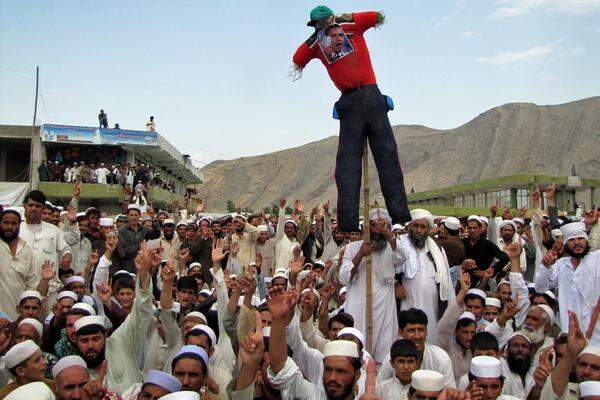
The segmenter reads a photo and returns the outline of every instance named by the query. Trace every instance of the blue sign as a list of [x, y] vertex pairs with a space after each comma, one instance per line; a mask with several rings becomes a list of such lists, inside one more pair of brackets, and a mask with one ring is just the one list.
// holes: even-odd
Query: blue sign
[[157, 134], [156, 132], [148, 131], [142, 131], [118, 129], [101, 129], [102, 144], [117, 145], [125, 144], [130, 145], [158, 145]]
[[43, 142], [72, 143], [104, 145], [143, 145], [158, 146], [157, 132], [119, 129], [108, 129], [60, 125], [43, 125], [41, 132]]
[[73, 126], [57, 125], [44, 125], [41, 132], [43, 141], [48, 142], [76, 143], [93, 144], [101, 144], [99, 128]]

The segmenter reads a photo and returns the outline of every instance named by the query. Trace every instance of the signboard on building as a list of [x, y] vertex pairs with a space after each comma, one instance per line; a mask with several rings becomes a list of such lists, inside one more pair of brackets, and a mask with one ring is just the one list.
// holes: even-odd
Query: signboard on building
[[41, 132], [42, 140], [46, 142], [74, 143], [95, 144], [101, 144], [99, 128], [73, 126], [57, 125], [43, 125]]
[[41, 132], [43, 142], [70, 143], [91, 144], [102, 145], [100, 144], [110, 145], [143, 145], [158, 146], [157, 132], [117, 129], [104, 129], [100, 128], [58, 125], [43, 125]]

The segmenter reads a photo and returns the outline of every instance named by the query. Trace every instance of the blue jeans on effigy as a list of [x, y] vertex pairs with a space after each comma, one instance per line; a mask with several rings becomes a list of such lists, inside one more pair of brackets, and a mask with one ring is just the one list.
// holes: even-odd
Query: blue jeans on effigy
[[399, 160], [396, 142], [393, 133], [392, 128], [387, 115], [388, 109], [386, 98], [380, 91], [376, 85], [367, 85], [343, 93], [335, 106], [340, 122], [340, 127], [338, 149], [336, 159], [335, 178], [338, 191], [337, 216], [339, 229], [345, 232], [356, 231], [358, 227], [360, 191], [361, 187], [363, 148], [366, 137], [378, 171], [381, 188], [388, 211], [394, 223], [403, 223], [411, 220], [408, 207], [402, 171]]

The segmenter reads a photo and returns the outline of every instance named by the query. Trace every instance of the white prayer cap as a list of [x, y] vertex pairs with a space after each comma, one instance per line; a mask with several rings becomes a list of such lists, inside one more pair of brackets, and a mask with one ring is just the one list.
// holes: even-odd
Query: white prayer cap
[[280, 278], [282, 278], [288, 280], [288, 275], [286, 270], [284, 269], [278, 269], [273, 276], [273, 279]]
[[[113, 276], [113, 281], [116, 281], [117, 279], [116, 277], [119, 275], [129, 276], [129, 272], [125, 270], [118, 270]], [[119, 277], [118, 279], [120, 279]]]
[[269, 326], [265, 327], [263, 327], [262, 334], [263, 332], [263, 337], [270, 337], [271, 327]]
[[453, 230], [459, 230], [460, 228], [460, 222], [457, 218], [453, 217], [449, 217], [445, 219], [443, 223], [444, 224], [446, 228]]
[[523, 218], [516, 217], [512, 219], [513, 222], [517, 224], [525, 225], [525, 222]]
[[265, 225], [258, 225], [257, 228], [258, 231], [261, 232], [268, 232], [268, 227]]
[[585, 224], [581, 222], [574, 222], [563, 225], [560, 229], [564, 237], [564, 243], [567, 243], [570, 239], [582, 238], [588, 241], [588, 236], [585, 229]]
[[411, 222], [413, 222], [421, 219], [425, 219], [428, 223], [429, 225], [433, 227], [434, 225], [434, 218], [432, 214], [428, 211], [424, 209], [414, 209], [410, 211], [411, 218]]
[[477, 356], [472, 358], [471, 362], [470, 371], [475, 377], [482, 378], [498, 378], [502, 376], [502, 365], [500, 360], [494, 357], [486, 356]]
[[202, 268], [202, 265], [198, 262], [193, 262], [188, 266], [188, 270], [193, 269], [191, 268], [197, 267]]
[[578, 356], [580, 356], [586, 354], [594, 355], [595, 356], [600, 357], [600, 347], [588, 346], [587, 346], [580, 352]]
[[71, 283], [75, 283], [77, 282], [83, 284], [85, 284], [85, 280], [84, 277], [76, 275], [70, 277], [65, 280], [65, 285], [67, 286], [71, 284]]
[[184, 317], [184, 321], [190, 318], [197, 318], [203, 321], [204, 321], [205, 325], [207, 322], [207, 320], [205, 316], [201, 312], [195, 311], [193, 311], [189, 313]]
[[18, 327], [19, 327], [26, 324], [33, 326], [41, 339], [43, 336], [43, 324], [37, 320], [32, 318], [24, 318], [19, 322]]
[[232, 279], [237, 279], [237, 274], [233, 273], [229, 275], [229, 278]]
[[563, 234], [560, 229], [552, 229], [551, 232], [552, 238], [556, 241], [559, 237], [563, 236]]
[[81, 310], [85, 311], [90, 314], [89, 315], [93, 316], [97, 315], [95, 310], [91, 305], [86, 303], [81, 302], [79, 303], [75, 303], [71, 308], [71, 310]]
[[181, 390], [182, 385], [180, 381], [176, 378], [170, 374], [157, 370], [148, 370], [144, 384], [150, 384], [158, 386], [172, 393]]
[[46, 200], [45, 203], [45, 205], [52, 206], [53, 207], [54, 206], [50, 201]]
[[194, 345], [185, 345], [175, 354], [174, 359], [177, 359], [184, 355], [193, 355], [200, 358], [203, 362], [205, 366], [208, 366], [208, 362], [209, 358], [207, 353], [202, 347]]
[[265, 283], [266, 284], [267, 284], [271, 283], [273, 278], [271, 277], [264, 277], [263, 279]]
[[169, 218], [168, 218], [163, 221], [163, 226], [166, 225], [175, 225], [175, 221], [173, 219]]
[[445, 386], [445, 378], [440, 372], [432, 370], [420, 369], [414, 371], [411, 376], [411, 381], [410, 385], [413, 389], [423, 391], [431, 392], [435, 392], [442, 391]]
[[477, 296], [481, 298], [485, 301], [485, 300], [487, 297], [486, 293], [483, 290], [475, 288], [470, 288], [466, 293], [466, 295], [472, 295]]
[[186, 226], [187, 224], [186, 222], [182, 220], [183, 221], [181, 221], [176, 225], [177, 229], [179, 226]]
[[468, 311], [466, 311], [462, 313], [457, 320], [458, 321], [462, 320], [463, 319], [468, 319], [476, 322], [474, 314]]
[[499, 231], [503, 228], [508, 225], [512, 226], [512, 227], [516, 233], [517, 229], [516, 223], [511, 220], [502, 220], [498, 225], [498, 229]]
[[520, 330], [513, 332], [508, 338], [507, 343], [508, 343], [515, 337], [520, 336], [524, 338], [531, 344], [531, 340], [528, 336], [526, 331], [522, 330]]
[[104, 329], [106, 329], [105, 321], [105, 317], [101, 316], [85, 316], [75, 321], [74, 326], [74, 328], [75, 332], [76, 332], [85, 327], [90, 326], [98, 325]]
[[394, 224], [392, 227], [392, 232], [398, 230], [402, 230], [403, 228], [404, 227], [400, 224]]
[[207, 297], [213, 296], [212, 295], [212, 291], [208, 289], [202, 289], [199, 293], [199, 295], [203, 295]]
[[43, 298], [40, 293], [36, 290], [26, 290], [21, 293], [19, 300], [19, 303], [28, 298], [35, 298], [39, 300], [41, 303], [43, 300]]
[[67, 356], [62, 358], [56, 363], [52, 369], [52, 374], [54, 379], [57, 379], [57, 377], [64, 369], [75, 366], [82, 367], [87, 371], [87, 365], [85, 361], [81, 357], [77, 355]]
[[519, 398], [511, 395], [510, 395], [503, 394], [498, 397], [497, 396], [497, 400], [520, 400]]
[[346, 293], [346, 286], [345, 286], [341, 288], [340, 289], [338, 293], [338, 296], [340, 296]]
[[56, 398], [51, 389], [44, 383], [40, 381], [29, 383], [18, 387], [7, 395], [4, 399], [7, 400], [29, 400], [33, 399], [38, 400], [55, 400]]
[[547, 314], [547, 315], [551, 325], [554, 324], [555, 320], [555, 314], [551, 307], [545, 304], [540, 304], [536, 306], [540, 308]]
[[344, 335], [351, 335], [357, 338], [361, 343], [364, 349], [365, 343], [365, 338], [363, 334], [356, 328], [352, 327], [347, 327], [338, 331], [337, 336], [337, 338]]
[[78, 299], [78, 295], [75, 292], [67, 290], [65, 290], [58, 293], [57, 298], [58, 301], [62, 300], [64, 298], [72, 298], [76, 303]]
[[295, 221], [291, 219], [287, 219], [285, 222], [285, 224], [291, 223], [292, 224], [296, 227], [298, 227], [298, 225]]
[[600, 381], [584, 381], [579, 384], [580, 396], [583, 399], [588, 396], [600, 396]]
[[84, 212], [79, 212], [78, 214], [77, 212], [76, 218], [79, 218], [86, 217], [86, 213]]
[[200, 331], [204, 333], [210, 338], [211, 342], [211, 347], [213, 347], [216, 345], [217, 339], [216, 335], [213, 329], [208, 326], [208, 325], [199, 324], [194, 326], [193, 326], [188, 333], [188, 334], [192, 332], [193, 331]]
[[9, 349], [4, 357], [6, 368], [10, 369], [16, 366], [26, 360], [30, 357], [37, 351], [41, 351], [39, 347], [36, 343], [31, 340], [26, 340], [22, 342], [15, 345]]
[[554, 300], [556, 300], [556, 296], [555, 295], [551, 290], [548, 290], [543, 293], [548, 296]]
[[138, 205], [134, 204], [129, 204], [127, 208], [129, 210], [138, 210], [136, 211], [141, 212], [140, 207]]
[[[253, 307], [257, 307], [260, 306], [261, 302], [260, 298], [257, 296], [253, 295], [251, 300], [251, 304]], [[243, 305], [244, 297], [242, 296], [240, 296], [238, 300], [238, 306], [240, 307]]]
[[481, 218], [479, 216], [475, 215], [470, 215], [467, 220], [467, 221], [471, 221], [473, 220], [479, 222], [481, 225], [482, 221]]
[[104, 227], [110, 227], [114, 225], [114, 222], [112, 218], [100, 218], [99, 222], [99, 226]]
[[179, 392], [174, 392], [161, 397], [157, 400], [200, 400], [200, 396], [197, 392], [187, 391], [177, 391]]
[[485, 305], [487, 306], [491, 306], [499, 308], [501, 308], [501, 301], [497, 298], [491, 297], [487, 297], [485, 301]]
[[388, 211], [386, 209], [382, 208], [374, 208], [376, 209], [371, 209], [369, 212], [369, 221], [375, 221], [379, 218], [383, 219], [390, 223], [391, 225], [391, 218]]
[[350, 357], [359, 358], [358, 349], [356, 343], [346, 340], [336, 340], [327, 342], [324, 348], [324, 357], [333, 356], [343, 356]]
[[323, 268], [325, 267], [325, 263], [321, 260], [317, 260], [313, 262], [313, 268], [314, 270], [314, 266], [319, 265], [323, 267]]
[[305, 293], [310, 292], [312, 292], [316, 297], [318, 302], [319, 302], [321, 297], [319, 293], [316, 289], [312, 288], [305, 288], [301, 293], [301, 298]]

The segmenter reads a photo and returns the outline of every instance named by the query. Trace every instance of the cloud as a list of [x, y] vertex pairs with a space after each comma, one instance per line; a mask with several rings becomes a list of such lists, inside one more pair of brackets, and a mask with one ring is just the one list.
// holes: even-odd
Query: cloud
[[465, 37], [478, 37], [482, 35], [482, 33], [480, 32], [469, 30], [465, 31], [461, 34], [461, 35]]
[[435, 24], [432, 31], [436, 31], [444, 25], [449, 21], [453, 19], [461, 10], [462, 6], [468, 1], [466, 0], [458, 0], [455, 5], [452, 11], [448, 14], [439, 19]]
[[542, 60], [550, 56], [553, 50], [550, 46], [535, 46], [525, 51], [517, 52], [510, 52], [512, 51], [498, 53], [490, 56], [479, 57], [476, 60], [481, 63], [494, 66], [502, 66], [511, 65], [519, 63], [530, 63]]
[[494, 18], [507, 18], [516, 17], [532, 13], [538, 11], [543, 11], [547, 10], [557, 12], [579, 15], [583, 15], [595, 13], [600, 11], [600, 0], [498, 0], [499, 7], [489, 15]]

